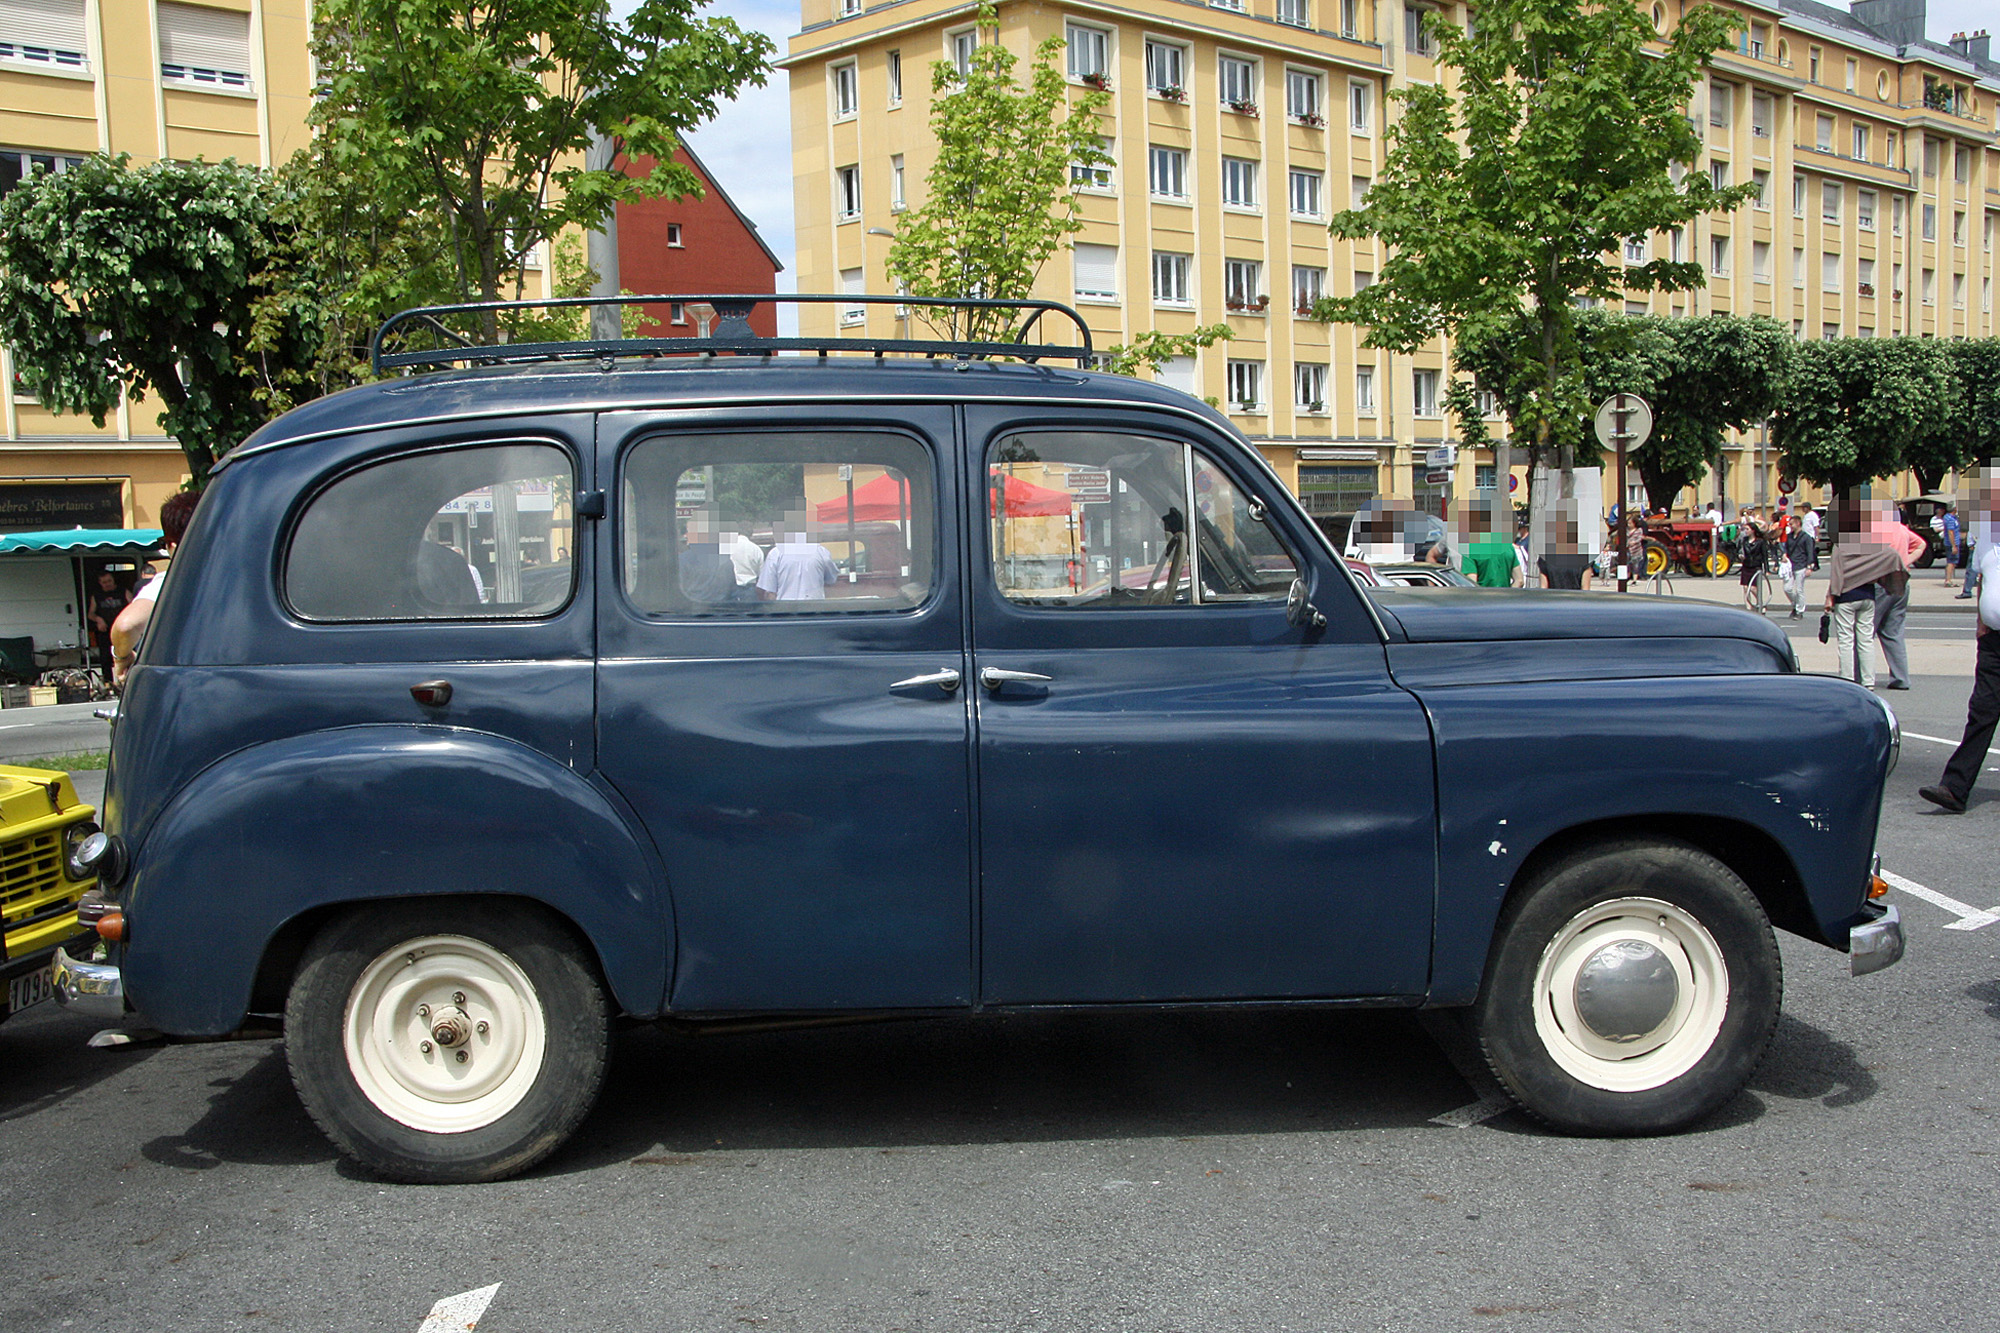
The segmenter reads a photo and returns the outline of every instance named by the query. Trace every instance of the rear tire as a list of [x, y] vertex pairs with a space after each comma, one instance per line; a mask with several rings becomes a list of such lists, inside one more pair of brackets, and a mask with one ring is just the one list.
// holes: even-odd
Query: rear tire
[[1734, 559], [1730, 552], [1718, 550], [1703, 557], [1703, 570], [1708, 576], [1718, 578], [1728, 575], [1734, 567]]
[[1653, 577], [1662, 574], [1672, 565], [1672, 555], [1664, 545], [1649, 541], [1645, 547], [1645, 561], [1644, 572], [1646, 577]]
[[1782, 982], [1778, 949], [1763, 909], [1740, 879], [1717, 859], [1682, 843], [1636, 841], [1602, 846], [1553, 866], [1503, 910], [1484, 987], [1473, 1011], [1473, 1024], [1493, 1072], [1526, 1110], [1556, 1128], [1581, 1134], [1638, 1135], [1671, 1132], [1705, 1118], [1742, 1091], [1768, 1047], [1780, 1009]]
[[593, 962], [560, 922], [528, 904], [440, 898], [359, 907], [320, 931], [301, 961], [286, 1007], [286, 1047], [294, 1084], [309, 1114], [340, 1150], [364, 1168], [390, 1179], [421, 1183], [464, 1183], [500, 1179], [526, 1169], [560, 1147], [589, 1111], [603, 1082], [608, 1056], [609, 1012]]

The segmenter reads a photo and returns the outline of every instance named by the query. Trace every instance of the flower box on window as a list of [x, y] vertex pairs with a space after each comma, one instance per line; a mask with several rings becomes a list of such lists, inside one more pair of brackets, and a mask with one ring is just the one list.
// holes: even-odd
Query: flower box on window
[[1169, 85], [1156, 88], [1153, 90], [1156, 96], [1163, 100], [1176, 103], [1186, 103], [1186, 93], [1184, 89], [1175, 85]]
[[1253, 298], [1237, 297], [1227, 298], [1226, 307], [1232, 311], [1248, 313], [1259, 313], [1265, 311], [1269, 304], [1269, 295], [1261, 295]]
[[1228, 108], [1236, 113], [1251, 117], [1256, 117], [1260, 114], [1258, 106], [1254, 101], [1247, 99], [1233, 99], [1224, 103]]
[[1090, 88], [1101, 91], [1110, 91], [1110, 82], [1107, 74], [1100, 72], [1090, 72], [1079, 76], [1081, 82]]
[[1873, 297], [1875, 294], [1875, 289], [1873, 283], [1859, 283], [1857, 286], [1857, 291], [1860, 296], [1867, 297]]
[[1312, 128], [1322, 128], [1325, 123], [1324, 118], [1316, 113], [1308, 112], [1295, 114], [1292, 119], [1295, 123]]

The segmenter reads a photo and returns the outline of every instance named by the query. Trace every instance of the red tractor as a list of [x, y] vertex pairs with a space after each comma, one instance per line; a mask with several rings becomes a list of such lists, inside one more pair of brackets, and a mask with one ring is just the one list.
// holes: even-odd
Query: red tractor
[[1732, 546], [1716, 540], [1714, 523], [1700, 520], [1679, 521], [1648, 518], [1644, 577], [1652, 577], [1676, 567], [1689, 575], [1702, 574], [1719, 577], [1729, 574], [1736, 564]]

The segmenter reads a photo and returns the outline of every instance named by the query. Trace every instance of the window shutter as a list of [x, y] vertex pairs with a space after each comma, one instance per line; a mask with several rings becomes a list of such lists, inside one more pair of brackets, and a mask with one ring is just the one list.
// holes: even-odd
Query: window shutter
[[1079, 243], [1074, 246], [1075, 270], [1075, 291], [1080, 294], [1103, 296], [1115, 296], [1117, 292], [1117, 247]]
[[1155, 370], [1156, 380], [1190, 395], [1195, 394], [1197, 388], [1195, 359], [1191, 357], [1174, 357], [1166, 360]]
[[86, 39], [84, 0], [0, 0], [0, 58], [23, 60], [81, 70], [85, 64]]
[[250, 86], [249, 18], [247, 14], [159, 0], [157, 7], [162, 74], [167, 78], [245, 89]]

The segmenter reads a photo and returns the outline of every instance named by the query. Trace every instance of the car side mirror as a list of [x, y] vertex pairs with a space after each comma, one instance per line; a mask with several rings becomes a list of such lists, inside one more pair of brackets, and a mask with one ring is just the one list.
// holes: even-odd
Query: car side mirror
[[1306, 584], [1303, 578], [1295, 578], [1291, 583], [1286, 602], [1286, 619], [1292, 627], [1303, 627], [1311, 631], [1323, 630], [1327, 624], [1326, 617], [1309, 601]]

